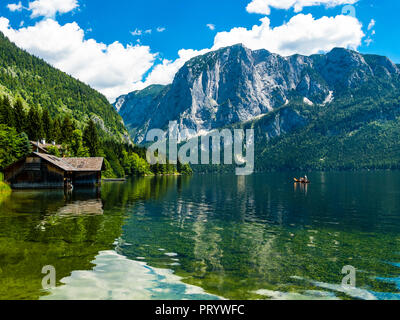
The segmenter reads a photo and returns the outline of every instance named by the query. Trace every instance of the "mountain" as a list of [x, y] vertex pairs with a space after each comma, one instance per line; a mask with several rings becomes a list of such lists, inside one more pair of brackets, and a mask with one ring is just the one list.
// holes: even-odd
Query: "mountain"
[[256, 170], [260, 171], [273, 170], [342, 170], [369, 169], [400, 169], [400, 89], [379, 90], [374, 97], [367, 97], [363, 94], [341, 97], [329, 105], [311, 105], [293, 102], [272, 112], [264, 117], [245, 123], [236, 124], [232, 127], [245, 129], [254, 128], [256, 137]]
[[[114, 105], [122, 116], [129, 131], [135, 142], [142, 143], [148, 130], [155, 128], [165, 129], [170, 121], [176, 120], [180, 129], [192, 129], [201, 134], [215, 129], [256, 120], [294, 102], [310, 106], [325, 106], [330, 105], [343, 98], [358, 96], [372, 96], [378, 92], [387, 93], [399, 87], [400, 69], [386, 57], [371, 55], [363, 55], [357, 52], [336, 47], [330, 53], [308, 56], [296, 55], [285, 57], [262, 50], [253, 51], [241, 45], [235, 45], [196, 57], [187, 62], [176, 75], [172, 84], [167, 86], [151, 86], [141, 91], [136, 91], [117, 99]], [[289, 132], [300, 123], [309, 121], [296, 111], [284, 111], [285, 124], [278, 129], [275, 124], [265, 128], [267, 136], [273, 137], [285, 132]]]
[[141, 132], [140, 128], [137, 132], [137, 129], [142, 127], [149, 119], [149, 114], [153, 115], [157, 112], [153, 108], [159, 105], [159, 100], [161, 100], [165, 93], [167, 93], [170, 86], [152, 85], [140, 91], [135, 91], [126, 95], [119, 97], [114, 105], [116, 109], [122, 117], [132, 137], [139, 136]]
[[25, 101], [27, 105], [38, 105], [49, 110], [51, 117], [69, 115], [76, 120], [79, 126], [82, 128], [89, 118], [92, 118], [102, 130], [102, 134], [117, 141], [124, 141], [129, 140], [127, 131], [124, 125], [121, 117], [103, 95], [91, 88], [87, 85], [60, 71], [38, 58], [19, 48], [0, 32], [0, 95], [6, 94], [12, 99], [19, 95]]

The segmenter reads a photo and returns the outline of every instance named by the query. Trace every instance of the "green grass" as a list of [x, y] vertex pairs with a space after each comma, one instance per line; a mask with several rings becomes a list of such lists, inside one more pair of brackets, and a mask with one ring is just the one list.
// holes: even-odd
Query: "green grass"
[[11, 190], [10, 186], [6, 183], [4, 181], [4, 177], [3, 173], [0, 172], [0, 194], [3, 193], [7, 193], [11, 192]]

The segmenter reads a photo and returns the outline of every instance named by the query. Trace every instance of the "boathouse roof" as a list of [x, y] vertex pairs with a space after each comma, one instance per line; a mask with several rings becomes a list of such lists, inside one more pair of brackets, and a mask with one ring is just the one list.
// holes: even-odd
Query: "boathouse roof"
[[105, 169], [104, 162], [104, 158], [100, 157], [93, 157], [89, 158], [64, 158], [62, 159], [70, 165], [76, 169], [73, 171], [101, 171]]
[[33, 150], [39, 150], [39, 152], [48, 154], [48, 148], [53, 147], [57, 147], [55, 148], [60, 149], [63, 147], [60, 145], [56, 144], [44, 143], [40, 142], [30, 141], [31, 146], [32, 144]]
[[57, 167], [65, 171], [78, 172], [97, 171], [101, 171], [105, 169], [104, 158], [100, 157], [86, 158], [60, 158], [52, 155], [34, 152], [32, 153]]

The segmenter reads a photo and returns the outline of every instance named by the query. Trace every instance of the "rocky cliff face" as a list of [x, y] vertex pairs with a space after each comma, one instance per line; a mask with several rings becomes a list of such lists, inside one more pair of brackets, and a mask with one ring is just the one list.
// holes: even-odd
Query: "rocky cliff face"
[[[140, 143], [144, 141], [147, 131], [153, 128], [167, 129], [169, 121], [177, 120], [180, 130], [192, 129], [201, 134], [227, 125], [249, 121], [266, 114], [294, 100], [300, 100], [309, 105], [331, 103], [335, 98], [365, 85], [377, 86], [381, 83], [390, 84], [392, 79], [399, 77], [400, 69], [387, 58], [373, 55], [363, 55], [353, 51], [337, 48], [325, 55], [302, 56], [298, 55], [283, 57], [264, 50], [253, 51], [241, 45], [235, 45], [194, 58], [185, 64], [177, 74], [172, 84], [168, 86], [151, 86], [141, 91], [136, 91], [117, 99], [114, 105], [122, 116], [135, 142]], [[290, 115], [285, 115], [285, 122], [291, 124]], [[292, 119], [297, 123], [298, 119]]]

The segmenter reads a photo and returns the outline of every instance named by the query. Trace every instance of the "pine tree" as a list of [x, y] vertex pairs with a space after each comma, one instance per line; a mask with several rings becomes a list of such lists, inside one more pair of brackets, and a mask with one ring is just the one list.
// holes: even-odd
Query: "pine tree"
[[75, 126], [73, 122], [69, 116], [65, 116], [61, 127], [61, 141], [64, 143], [68, 144], [70, 141], [72, 137], [72, 134], [75, 129]]
[[193, 173], [193, 171], [189, 164], [182, 164], [178, 158], [177, 169], [178, 173], [182, 174], [183, 175], [192, 175]]
[[44, 109], [42, 113], [42, 124], [44, 136], [45, 139], [50, 142], [51, 139], [55, 140], [54, 139], [52, 136], [52, 122], [49, 113], [47, 109]]
[[84, 131], [83, 138], [84, 145], [89, 149], [90, 156], [92, 157], [96, 157], [99, 153], [99, 139], [97, 129], [95, 124], [93, 120], [91, 119], [90, 119]]
[[181, 163], [179, 158], [178, 157], [177, 166], [177, 170], [180, 174], [182, 172], [183, 168], [183, 164]]
[[82, 132], [77, 129], [73, 131], [71, 140], [69, 145], [71, 154], [76, 157], [88, 157], [89, 155], [89, 150], [85, 147], [83, 145], [82, 136]]
[[51, 130], [51, 140], [56, 142], [57, 143], [61, 144], [62, 142], [61, 121], [60, 123], [60, 121], [57, 117], [52, 123]]
[[0, 123], [7, 125], [9, 127], [13, 127], [15, 126], [14, 119], [13, 111], [9, 98], [5, 95], [0, 101]]
[[18, 133], [24, 132], [26, 129], [26, 125], [25, 127], [26, 121], [26, 113], [24, 109], [22, 100], [19, 98], [18, 98], [15, 103], [13, 111], [13, 115], [15, 127]]
[[38, 107], [31, 107], [28, 113], [26, 124], [26, 132], [29, 138], [30, 139], [34, 141], [40, 140], [44, 138], [44, 136], [41, 118], [40, 114], [37, 108]]
[[11, 128], [4, 125], [0, 125], [0, 169], [3, 169], [9, 165], [20, 159], [31, 152], [31, 147], [26, 133], [18, 134], [15, 128]]
[[19, 152], [22, 155], [26, 155], [32, 152], [32, 146], [28, 138], [27, 134], [23, 132], [19, 135], [18, 148], [16, 148]]

